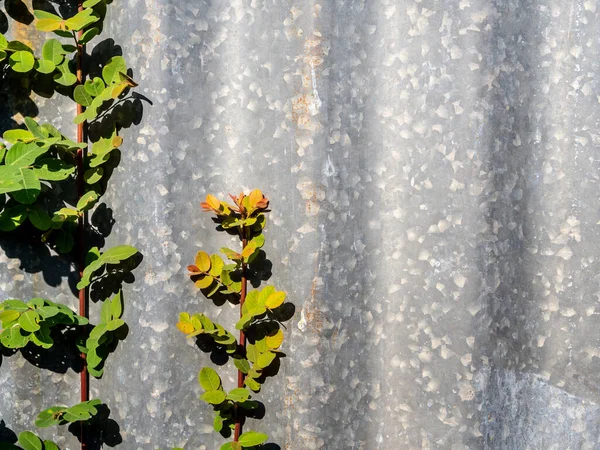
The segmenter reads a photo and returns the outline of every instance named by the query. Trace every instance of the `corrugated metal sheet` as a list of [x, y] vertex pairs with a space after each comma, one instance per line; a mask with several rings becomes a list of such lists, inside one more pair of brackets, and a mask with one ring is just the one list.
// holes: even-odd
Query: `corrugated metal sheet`
[[[288, 292], [297, 309], [284, 346], [287, 354], [278, 377], [270, 379], [260, 397], [268, 408], [265, 419], [250, 426], [268, 432], [283, 449], [600, 449], [599, 410], [600, 359], [598, 210], [599, 22], [597, 0], [353, 0], [296, 1], [260, 0], [202, 1], [131, 0], [112, 5], [108, 29], [134, 69], [142, 91], [155, 105], [145, 108], [142, 125], [127, 130], [122, 163], [106, 200], [117, 221], [109, 241], [135, 245], [146, 256], [125, 296], [130, 335], [109, 360], [105, 377], [92, 385], [93, 394], [105, 400], [120, 427], [124, 449], [151, 449], [179, 445], [191, 449], [215, 449], [224, 441], [211, 431], [212, 411], [198, 399], [197, 371], [211, 360], [174, 328], [178, 311], [205, 311], [222, 323], [234, 323], [234, 308], [215, 308], [192, 287], [184, 271], [199, 248], [215, 251], [228, 243], [198, 206], [207, 193], [223, 194], [259, 187], [273, 200], [265, 250], [273, 263], [271, 283]], [[2, 419], [17, 432], [31, 426], [31, 417], [54, 401], [76, 403], [76, 373], [54, 374], [34, 368], [19, 355], [4, 359], [0, 370]], [[1, 296], [28, 298], [42, 293], [74, 305], [67, 283], [73, 272], [65, 261], [6, 242], [0, 257]], [[39, 113], [43, 119], [59, 120], [52, 100]], [[69, 121], [74, 109], [67, 105], [57, 111]]]

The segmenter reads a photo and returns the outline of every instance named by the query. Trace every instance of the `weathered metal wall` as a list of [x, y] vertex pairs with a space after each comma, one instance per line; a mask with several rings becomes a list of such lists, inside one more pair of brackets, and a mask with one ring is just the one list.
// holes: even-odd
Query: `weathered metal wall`
[[[179, 310], [206, 311], [221, 322], [234, 323], [234, 308], [217, 309], [201, 297], [184, 275], [197, 249], [219, 250], [229, 239], [215, 234], [210, 218], [198, 208], [206, 193], [224, 194], [259, 186], [273, 201], [265, 248], [274, 266], [271, 283], [288, 292], [298, 311], [288, 332], [282, 369], [260, 395], [268, 415], [251, 426], [268, 432], [283, 449], [600, 449], [599, 197], [598, 126], [600, 118], [599, 7], [596, 0], [344, 0], [300, 1], [260, 0], [200, 1], [132, 0], [113, 5], [108, 22], [113, 36], [136, 71], [142, 93], [155, 103], [146, 109], [141, 127], [127, 130], [123, 162], [107, 200], [117, 220], [110, 242], [135, 244], [145, 256], [126, 297], [130, 335], [109, 360], [105, 377], [93, 385], [93, 393], [106, 401], [120, 426], [125, 450], [184, 446], [188, 449], [215, 449], [224, 441], [211, 431], [212, 411], [198, 399], [197, 371], [210, 360], [174, 328]], [[54, 401], [77, 402], [64, 388], [77, 385], [73, 371], [63, 376], [37, 370], [18, 355], [5, 360], [0, 369], [2, 418], [17, 432], [29, 426], [33, 413]], [[2, 254], [1, 295], [24, 298], [49, 291], [42, 274], [22, 274], [17, 254]], [[64, 280], [60, 298], [73, 304]], [[54, 264], [50, 257], [34, 263], [38, 267]]]

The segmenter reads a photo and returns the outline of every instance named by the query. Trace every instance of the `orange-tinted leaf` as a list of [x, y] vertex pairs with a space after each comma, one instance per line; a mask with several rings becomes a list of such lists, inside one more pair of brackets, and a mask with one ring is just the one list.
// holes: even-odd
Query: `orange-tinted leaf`
[[256, 246], [254, 243], [250, 243], [243, 249], [242, 253], [242, 257], [246, 259], [250, 257], [254, 252], [256, 250]]
[[217, 210], [218, 210], [220, 206], [220, 202], [216, 197], [211, 194], [208, 194], [206, 198], [206, 202], [212, 209]]
[[123, 142], [123, 138], [120, 136], [114, 136], [112, 139], [111, 143], [113, 147], [119, 147]]
[[250, 206], [255, 207], [259, 201], [263, 199], [263, 195], [261, 191], [259, 189], [255, 189], [250, 193], [249, 198]]
[[203, 251], [199, 251], [196, 255], [195, 260], [195, 264], [199, 270], [200, 272], [204, 272], [205, 273], [209, 271], [211, 267], [211, 261], [210, 257], [207, 253]]
[[200, 272], [199, 268], [195, 265], [188, 265], [187, 268], [187, 270], [193, 274], [200, 273]]
[[192, 333], [194, 330], [194, 326], [189, 322], [183, 322], [179, 321], [176, 325], [177, 328], [182, 332], [186, 334]]

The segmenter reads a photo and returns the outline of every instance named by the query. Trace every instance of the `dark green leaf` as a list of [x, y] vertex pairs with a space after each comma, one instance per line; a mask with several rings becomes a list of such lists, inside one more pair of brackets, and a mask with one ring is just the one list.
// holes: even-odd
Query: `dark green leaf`
[[28, 216], [27, 207], [23, 205], [17, 205], [6, 209], [0, 213], [0, 231], [11, 231], [15, 229], [19, 226], [25, 221]]
[[53, 222], [47, 212], [42, 209], [38, 204], [33, 209], [29, 211], [28, 217], [32, 224], [37, 228], [43, 231], [46, 231], [51, 228]]
[[36, 175], [40, 180], [57, 181], [61, 181], [67, 179], [75, 171], [75, 167], [61, 160], [54, 158], [43, 158], [35, 162], [33, 170]]
[[41, 185], [39, 180], [32, 169], [20, 168], [21, 175], [22, 179], [19, 183], [23, 188], [19, 191], [12, 192], [11, 195], [17, 202], [24, 204], [31, 204], [36, 200], [40, 193], [41, 189]]

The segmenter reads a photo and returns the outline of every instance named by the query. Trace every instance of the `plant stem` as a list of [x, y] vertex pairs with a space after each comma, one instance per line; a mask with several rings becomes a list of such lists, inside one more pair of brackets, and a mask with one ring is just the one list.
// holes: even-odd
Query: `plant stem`
[[[79, 278], [82, 278], [85, 265], [86, 250], [85, 245], [85, 229], [87, 218], [87, 213], [78, 218], [78, 258]], [[84, 179], [84, 171], [85, 149], [77, 149], [77, 186], [78, 200], [82, 197], [84, 193], [85, 184]], [[89, 401], [89, 375], [86, 362], [86, 355], [82, 352], [82, 370], [80, 374], [80, 402]], [[83, 84], [84, 80], [83, 67], [83, 62], [84, 48], [77, 38], [77, 53], [76, 57], [77, 69], [76, 75], [78, 84]], [[85, 288], [79, 291], [79, 315], [88, 318], [87, 292]], [[83, 143], [87, 140], [84, 131], [84, 123], [77, 124], [77, 143]], [[81, 422], [80, 434], [81, 450], [87, 450], [87, 437], [85, 434], [84, 422]], [[83, 0], [77, 0], [78, 11], [83, 11]], [[83, 106], [77, 103], [77, 115], [83, 113]], [[83, 31], [78, 31], [78, 38], [81, 38]]]
[[[246, 273], [247, 265], [243, 258], [242, 260], [241, 292], [240, 297], [240, 318], [243, 315], [242, 308], [246, 298], [247, 290], [247, 278]], [[238, 442], [242, 429], [242, 420], [238, 406], [236, 404], [235, 411], [235, 419], [234, 442]], [[247, 234], [247, 226], [242, 226], [242, 250], [245, 249], [248, 243]], [[246, 337], [244, 332], [242, 329], [240, 332], [239, 344], [242, 348], [246, 349]], [[242, 372], [238, 370], [238, 388], [242, 388], [244, 385], [245, 376]]]

